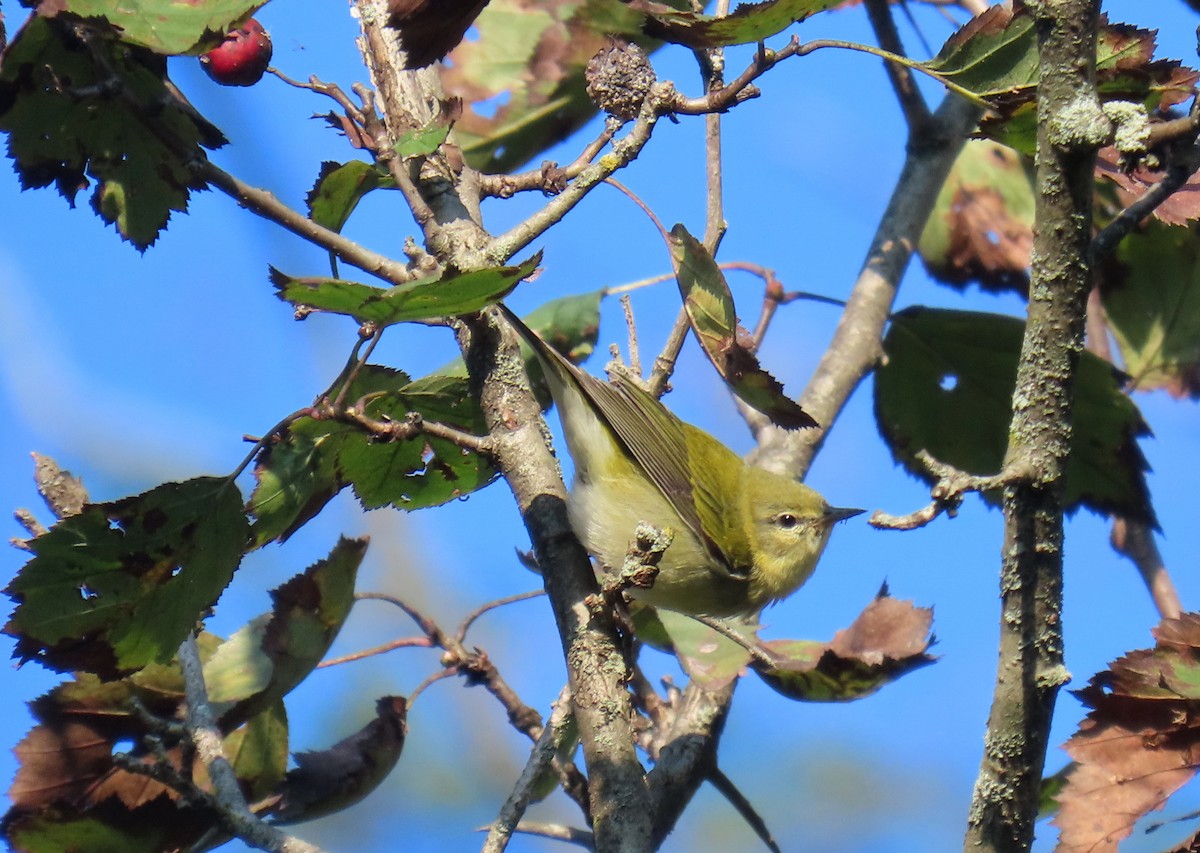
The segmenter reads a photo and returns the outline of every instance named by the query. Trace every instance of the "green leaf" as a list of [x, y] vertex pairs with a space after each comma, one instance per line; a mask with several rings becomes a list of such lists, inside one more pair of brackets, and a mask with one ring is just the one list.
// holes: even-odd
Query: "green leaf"
[[943, 283], [961, 288], [973, 280], [989, 291], [1013, 290], [1023, 295], [1027, 292], [1034, 213], [1034, 196], [1032, 182], [1022, 157], [1011, 149], [988, 140], [969, 140], [963, 148], [943, 186], [919, 242], [919, 251], [929, 273]]
[[72, 206], [79, 190], [97, 181], [91, 200], [94, 211], [141, 251], [152, 245], [174, 211], [186, 211], [190, 192], [206, 185], [190, 172], [188, 163], [206, 158], [201, 147], [216, 148], [226, 143], [220, 132], [168, 89], [162, 58], [98, 38], [85, 47], [56, 22], [35, 16], [22, 28], [8, 48], [0, 72], [0, 129], [9, 133], [8, 148], [24, 189], [45, 187], [53, 183]]
[[[421, 435], [402, 441], [377, 441], [356, 426], [306, 416], [292, 423], [260, 456], [255, 469], [258, 483], [248, 507], [256, 519], [253, 529], [256, 544], [289, 537], [344, 487], [351, 484], [365, 508], [371, 509], [390, 504], [407, 511], [439, 505], [488, 485], [497, 475], [490, 461], [439, 438]], [[464, 377], [434, 375], [410, 382], [404, 373], [373, 365], [362, 367], [345, 398], [351, 401], [367, 398], [365, 413], [371, 418], [401, 420], [410, 412], [477, 435], [484, 431], [483, 417]]]
[[1200, 397], [1200, 250], [1193, 228], [1149, 223], [1141, 230], [1130, 234], [1116, 247], [1115, 262], [1101, 266], [1101, 293], [1108, 322], [1119, 347], [1124, 368], [1130, 375], [1130, 387], [1139, 390], [1164, 390], [1176, 397]]
[[682, 225], [676, 225], [671, 231], [671, 250], [678, 283], [693, 330], [703, 350], [728, 386], [741, 400], [764, 414], [779, 426], [789, 429], [817, 426], [816, 421], [793, 400], [784, 394], [782, 385], [760, 366], [754, 353], [739, 340], [737, 319], [731, 293], [720, 269], [711, 255]]
[[38, 8], [39, 14], [50, 16], [65, 12], [83, 18], [88, 18], [93, 26], [98, 18], [112, 24], [122, 42], [147, 48], [161, 54], [203, 53], [218, 44], [225, 34], [265, 4], [265, 0], [206, 0], [200, 3], [183, 0], [123, 0], [119, 4], [106, 0], [41, 0]]
[[[1036, 96], [1038, 66], [1035, 21], [1023, 2], [995, 5], [966, 24], [948, 40], [935, 59], [917, 66], [946, 83], [954, 85], [987, 102], [995, 113], [980, 124], [982, 133], [1031, 156], [1034, 150], [1036, 113], [1032, 106]], [[1100, 100], [1129, 100], [1139, 102], [1151, 110], [1186, 100], [1198, 75], [1175, 61], [1153, 61], [1154, 33], [1126, 25], [1103, 23], [1097, 42], [1096, 73]]]
[[267, 796], [280, 785], [287, 772], [289, 727], [286, 710], [282, 701], [277, 701], [224, 739], [224, 752], [233, 767], [247, 794], [247, 798], [251, 803]]
[[[914, 457], [923, 449], [942, 462], [979, 476], [999, 472], [1007, 450], [1012, 398], [1024, 328], [1023, 321], [1007, 316], [916, 307], [896, 314], [884, 342], [886, 360], [875, 376], [875, 409], [877, 424], [895, 458], [911, 473], [931, 483], [936, 480]], [[1147, 464], [1135, 440], [1149, 432], [1136, 406], [1121, 389], [1121, 378], [1110, 363], [1084, 351], [1077, 373], [1073, 439], [1067, 469], [1064, 509], [1082, 506], [1101, 513], [1115, 513], [1157, 526], [1145, 479]]]
[[459, 315], [477, 311], [505, 296], [522, 280], [533, 273], [542, 258], [539, 252], [522, 264], [512, 267], [498, 267], [463, 273], [447, 273], [439, 277], [418, 280], [387, 289], [333, 278], [292, 278], [271, 267], [271, 279], [282, 300], [307, 308], [349, 315], [361, 322], [371, 322], [383, 326], [401, 322]]
[[[743, 647], [688, 615], [644, 606], [638, 606], [632, 610], [636, 635], [646, 643], [676, 657], [685, 673], [700, 686], [708, 690], [719, 690], [737, 678], [750, 660], [750, 653]], [[753, 642], [757, 642], [756, 634], [760, 626], [727, 619], [729, 624]]]
[[[104, 814], [84, 814], [65, 803], [34, 814], [9, 813], [4, 826], [11, 849], [17, 853], [62, 853], [66, 851], [85, 851], [89, 853], [159, 853], [163, 849], [172, 815], [179, 810], [167, 801], [165, 807], [133, 811], [113, 805], [103, 809]], [[149, 812], [157, 812], [158, 822], [149, 817]]]
[[243, 720], [275, 704], [306, 678], [327, 653], [349, 613], [354, 600], [355, 579], [367, 546], [367, 540], [342, 538], [326, 558], [271, 592], [273, 611], [251, 621], [219, 647], [205, 665], [204, 672], [210, 700], [225, 727], [233, 720]]
[[142, 668], [152, 662], [168, 662], [204, 610], [213, 604], [230, 580], [248, 543], [248, 527], [238, 489], [228, 478], [203, 478], [162, 485], [144, 494], [110, 503], [89, 505], [80, 514], [65, 519], [29, 544], [35, 555], [5, 591], [18, 605], [4, 632], [17, 638], [16, 655], [23, 660], [35, 660], [57, 671], [83, 670], [110, 677]]
[[751, 666], [767, 684], [784, 696], [800, 701], [837, 702], [856, 700], [872, 694], [886, 684], [914, 670], [933, 663], [935, 659], [927, 653], [931, 643], [932, 610], [888, 597], [885, 588], [847, 630], [839, 631], [829, 643], [795, 640], [769, 641], [765, 646], [783, 660], [771, 668], [755, 660]]
[[831, 9], [842, 4], [842, 0], [770, 0], [742, 3], [731, 14], [721, 17], [691, 12], [674, 11], [657, 3], [637, 1], [630, 6], [650, 12], [645, 29], [648, 34], [669, 42], [686, 45], [693, 48], [707, 48], [759, 42], [783, 31], [794, 23], [800, 22], [817, 13]]
[[310, 220], [331, 230], [340, 232], [356, 206], [367, 193], [381, 187], [393, 188], [395, 184], [374, 165], [360, 160], [353, 160], [343, 164], [332, 161], [323, 162], [316, 182], [306, 197]]
[[450, 125], [446, 123], [433, 123], [424, 128], [413, 130], [401, 135], [394, 145], [394, 150], [400, 157], [405, 159], [433, 154], [447, 139], [450, 129]]

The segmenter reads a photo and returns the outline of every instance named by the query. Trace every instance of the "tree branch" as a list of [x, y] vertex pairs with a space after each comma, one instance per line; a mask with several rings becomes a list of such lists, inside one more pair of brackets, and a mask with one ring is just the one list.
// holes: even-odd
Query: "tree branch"
[[1040, 786], [1053, 711], [1059, 688], [1070, 679], [1064, 666], [1061, 624], [1063, 515], [1061, 503], [1072, 430], [1071, 422], [1075, 373], [1084, 341], [1087, 296], [1090, 288], [1090, 260], [1095, 153], [1112, 130], [1098, 103], [1095, 85], [1095, 47], [1099, 0], [1047, 0], [1031, 6], [1037, 25], [1039, 51], [1035, 237], [1027, 323], [1015, 388], [1006, 465], [1017, 464], [1029, 474], [1004, 487], [1005, 532], [1001, 568], [1000, 654], [994, 696], [963, 849], [971, 851], [1016, 851], [1030, 849], [1038, 808]]
[[787, 432], [761, 419], [754, 420], [758, 447], [751, 453], [751, 462], [787, 475], [803, 476], [853, 391], [874, 366], [882, 353], [881, 342], [900, 283], [946, 176], [980, 113], [975, 106], [954, 96], [948, 96], [933, 116], [924, 139], [910, 139], [908, 157], [875, 234], [831, 342], [798, 402], [823, 428]]
[[184, 680], [186, 701], [186, 727], [199, 758], [206, 768], [215, 790], [214, 803], [220, 820], [226, 830], [253, 846], [271, 853], [321, 853], [320, 848], [284, 833], [261, 820], [251, 812], [243, 795], [234, 770], [224, 753], [223, 740], [215, 716], [209, 703], [195, 634], [191, 632], [180, 646], [178, 656]]

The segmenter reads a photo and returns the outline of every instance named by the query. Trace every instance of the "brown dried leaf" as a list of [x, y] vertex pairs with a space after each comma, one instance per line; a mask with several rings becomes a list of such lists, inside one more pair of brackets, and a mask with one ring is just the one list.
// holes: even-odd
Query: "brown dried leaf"
[[871, 665], [880, 665], [885, 659], [899, 660], [922, 654], [929, 648], [933, 614], [932, 608], [917, 607], [911, 602], [888, 597], [885, 591], [862, 611], [850, 627], [837, 632], [829, 645], [831, 651], [843, 658], [854, 658]]
[[377, 717], [361, 729], [326, 750], [300, 753], [296, 757], [298, 767], [289, 772], [279, 792], [280, 798], [275, 810], [276, 822], [289, 823], [307, 821], [348, 808], [363, 799], [381, 783], [396, 765], [402, 750], [407, 730], [406, 722], [407, 704], [403, 697], [385, 696], [376, 702]]
[[1056, 799], [1062, 805], [1053, 822], [1061, 829], [1058, 853], [1104, 853], [1117, 850], [1117, 844], [1131, 833], [1136, 822], [1151, 811], [1161, 809], [1169, 797], [1191, 779], [1200, 765], [1200, 659], [1197, 654], [1200, 637], [1200, 614], [1185, 614], [1178, 619], [1165, 619], [1154, 633], [1159, 641], [1153, 649], [1134, 650], [1111, 664], [1109, 671], [1098, 673], [1077, 696], [1093, 710], [1064, 748], [1076, 763]]
[[391, 16], [389, 24], [399, 30], [401, 43], [406, 55], [406, 68], [411, 69], [423, 68], [441, 59], [461, 42], [466, 32], [489, 0], [390, 0], [388, 5]]
[[975, 281], [988, 291], [1012, 290], [1022, 294], [1027, 291], [1034, 212], [1034, 192], [1021, 155], [1012, 149], [988, 140], [970, 140], [959, 155], [939, 194], [935, 207], [921, 236], [919, 251], [929, 273], [944, 283], [959, 286]]
[[1197, 771], [1192, 754], [1200, 742], [1200, 731], [1194, 728], [1182, 729], [1166, 737], [1154, 729], [1133, 730], [1122, 725], [1089, 718], [1082, 723], [1079, 732], [1063, 747], [1079, 764], [1069, 776], [1066, 787], [1058, 797], [1062, 807], [1053, 822], [1061, 829], [1058, 853], [1115, 853], [1118, 843], [1130, 834], [1136, 821], [1149, 812], [1163, 807], [1167, 798], [1186, 783]]

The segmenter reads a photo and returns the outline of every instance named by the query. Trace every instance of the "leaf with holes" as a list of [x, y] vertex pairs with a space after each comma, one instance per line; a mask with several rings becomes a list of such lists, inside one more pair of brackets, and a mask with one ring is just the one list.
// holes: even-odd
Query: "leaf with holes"
[[[22, 28], [6, 51], [0, 73], [0, 130], [9, 133], [8, 148], [24, 190], [52, 185], [72, 204], [78, 192], [96, 180], [91, 200], [94, 211], [141, 251], [152, 245], [174, 211], [185, 211], [191, 191], [205, 188], [205, 183], [193, 175], [189, 163], [206, 159], [201, 146], [213, 149], [226, 143], [221, 132], [173, 94], [165, 75], [165, 60], [146, 51], [96, 37], [83, 46], [69, 29], [52, 20], [35, 16]], [[114, 74], [121, 91], [113, 92]]]
[[227, 478], [202, 478], [162, 485], [139, 496], [85, 507], [81, 513], [63, 520], [29, 544], [34, 555], [5, 591], [18, 605], [4, 631], [17, 639], [15, 655], [24, 660], [35, 660], [57, 671], [83, 670], [111, 677], [139, 669], [153, 662], [168, 662], [204, 610], [215, 602], [232, 577], [247, 546], [249, 530], [238, 488]]
[[[1024, 329], [1023, 321], [1000, 315], [914, 307], [895, 314], [884, 342], [886, 360], [875, 374], [875, 420], [895, 459], [911, 473], [932, 484], [936, 480], [915, 458], [922, 449], [942, 462], [972, 474], [987, 475], [1000, 471], [1007, 450], [1012, 398]], [[1064, 505], [1069, 511], [1082, 506], [1104, 514], [1116, 513], [1157, 526], [1144, 475], [1148, 467], [1136, 440], [1150, 433], [1135, 404], [1123, 392], [1120, 374], [1106, 361], [1084, 351], [1077, 374], [1073, 440], [1068, 461]]]
[[732, 296], [722, 273], [712, 256], [681, 224], [671, 230], [671, 252], [677, 280], [692, 327], [702, 348], [726, 384], [741, 400], [764, 414], [779, 426], [789, 429], [817, 426], [816, 421], [795, 402], [784, 394], [782, 385], [761, 367], [753, 351], [741, 340]]
[[1012, 290], [1024, 295], [1028, 288], [1028, 271], [1033, 240], [1034, 196], [1031, 179], [1021, 156], [1011, 149], [988, 140], [970, 140], [963, 148], [943, 185], [920, 239], [919, 252], [928, 272], [941, 282], [960, 288], [974, 280], [987, 291]]
[[[256, 544], [289, 537], [343, 488], [350, 485], [365, 508], [372, 509], [391, 504], [401, 509], [413, 510], [441, 504], [486, 486], [497, 476], [488, 459], [461, 448], [444, 439], [421, 435], [394, 441], [378, 440], [354, 425], [307, 416], [293, 422], [260, 454], [255, 468], [258, 484], [248, 506], [256, 520], [252, 530]], [[372, 419], [403, 421], [410, 411], [463, 431], [479, 434], [484, 430], [483, 418], [465, 377], [435, 375], [412, 381], [402, 372], [374, 365], [363, 366], [344, 397], [350, 401], [364, 400], [364, 414]]]

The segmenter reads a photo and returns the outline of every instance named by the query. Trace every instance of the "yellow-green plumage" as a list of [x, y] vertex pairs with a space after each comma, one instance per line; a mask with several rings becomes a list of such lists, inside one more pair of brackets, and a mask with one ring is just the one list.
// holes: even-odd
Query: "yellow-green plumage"
[[750, 614], [798, 589], [812, 574], [835, 522], [861, 512], [829, 507], [819, 493], [802, 483], [749, 465], [710, 434], [679, 420], [659, 402], [625, 378], [606, 383], [579, 370], [550, 347], [501, 304], [500, 310], [535, 352], [558, 408], [576, 473], [567, 506], [573, 529], [587, 550], [607, 567], [620, 567], [639, 521], [674, 531], [674, 538], [659, 564], [659, 573], [651, 589], [635, 591], [636, 598], [649, 604], [696, 615], [725, 616]]

